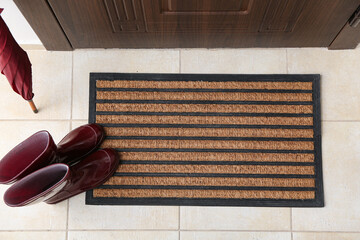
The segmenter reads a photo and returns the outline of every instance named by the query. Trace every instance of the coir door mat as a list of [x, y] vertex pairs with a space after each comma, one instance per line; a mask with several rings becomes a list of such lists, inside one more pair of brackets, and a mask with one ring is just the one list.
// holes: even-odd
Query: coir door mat
[[107, 136], [101, 147], [111, 147], [119, 152], [121, 163], [114, 176], [101, 187], [87, 192], [86, 204], [141, 205], [196, 205], [219, 206], [264, 206], [317, 207], [323, 206], [323, 195], [321, 163], [321, 140], [319, 75], [215, 75], [193, 74], [138, 74], [90, 73], [90, 101], [89, 122], [101, 124], [105, 129]]

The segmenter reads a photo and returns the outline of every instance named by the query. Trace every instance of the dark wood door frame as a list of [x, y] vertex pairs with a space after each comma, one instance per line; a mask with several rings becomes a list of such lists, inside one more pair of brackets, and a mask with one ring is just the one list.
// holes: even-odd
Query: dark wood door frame
[[68, 51], [73, 49], [71, 45], [53, 12], [47, 1], [48, 0], [30, 0], [32, 1], [24, 0], [13, 0], [17, 6], [29, 23], [47, 50]]

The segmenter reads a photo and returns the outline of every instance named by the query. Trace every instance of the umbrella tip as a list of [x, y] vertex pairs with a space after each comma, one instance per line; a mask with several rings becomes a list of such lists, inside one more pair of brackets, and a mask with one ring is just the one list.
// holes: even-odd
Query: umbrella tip
[[34, 100], [28, 100], [30, 106], [32, 110], [35, 114], [38, 113], [38, 110], [35, 105], [33, 101]]

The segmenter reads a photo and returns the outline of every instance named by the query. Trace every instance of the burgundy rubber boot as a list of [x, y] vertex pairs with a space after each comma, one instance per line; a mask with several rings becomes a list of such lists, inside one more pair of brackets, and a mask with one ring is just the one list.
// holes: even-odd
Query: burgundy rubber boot
[[96, 124], [86, 124], [75, 129], [68, 133], [56, 146], [50, 134], [46, 131], [41, 131], [36, 133], [12, 149], [0, 162], [0, 183], [5, 184], [12, 183], [37, 170], [52, 163], [63, 163], [71, 165], [75, 163], [97, 149], [103, 140], [105, 135], [101, 126]]
[[57, 158], [56, 162], [61, 163], [69, 164], [70, 165], [75, 163], [89, 154], [99, 147], [105, 136], [104, 130], [100, 125], [96, 124], [86, 124], [75, 129], [68, 133], [57, 145]]
[[19, 144], [15, 147], [8, 153], [4, 156], [0, 162], [0, 184], [9, 184], [14, 182], [36, 170], [46, 166], [50, 164], [55, 158], [56, 146], [49, 132], [45, 131], [39, 131], [28, 138]]
[[54, 204], [60, 202], [80, 193], [94, 188], [104, 183], [113, 175], [117, 168], [119, 163], [119, 158], [117, 152], [112, 149], [103, 149], [95, 152], [71, 167], [62, 163], [56, 163], [36, 171], [20, 180], [11, 186], [4, 194], [4, 200], [7, 205], [13, 207], [18, 207], [41, 201], [44, 201], [49, 204]]

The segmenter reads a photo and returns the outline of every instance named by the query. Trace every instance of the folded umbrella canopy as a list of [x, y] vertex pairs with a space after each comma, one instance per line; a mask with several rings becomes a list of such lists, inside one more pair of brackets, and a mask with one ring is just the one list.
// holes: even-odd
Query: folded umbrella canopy
[[[1, 73], [5, 75], [14, 91], [22, 96], [25, 100], [29, 101], [30, 105], [36, 114], [37, 110], [32, 100], [34, 95], [32, 91], [32, 81], [31, 64], [27, 54], [16, 42], [6, 24], [0, 15], [0, 67]], [[0, 9], [0, 14], [4, 10]]]

